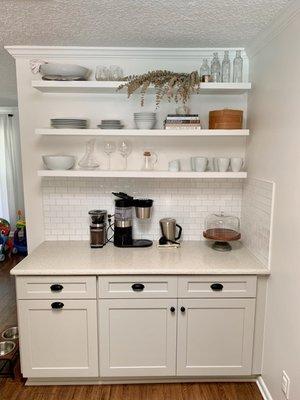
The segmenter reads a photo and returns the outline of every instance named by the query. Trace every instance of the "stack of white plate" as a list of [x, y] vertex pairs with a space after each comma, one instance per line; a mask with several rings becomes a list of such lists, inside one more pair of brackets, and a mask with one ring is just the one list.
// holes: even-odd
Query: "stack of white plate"
[[156, 113], [152, 112], [137, 112], [139, 113], [134, 113], [134, 121], [137, 129], [152, 129], [155, 127], [156, 121]]
[[122, 125], [120, 120], [102, 120], [100, 125], [97, 125], [98, 128], [103, 129], [121, 129], [125, 126], [123, 125]]
[[54, 119], [51, 119], [51, 126], [52, 128], [63, 129], [86, 129], [88, 126], [88, 121], [85, 119], [69, 119], [58, 118]]

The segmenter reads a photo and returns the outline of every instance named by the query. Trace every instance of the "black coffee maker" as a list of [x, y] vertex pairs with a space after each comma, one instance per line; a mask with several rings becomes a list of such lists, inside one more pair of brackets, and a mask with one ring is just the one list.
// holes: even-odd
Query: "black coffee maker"
[[153, 202], [153, 199], [136, 199], [122, 192], [112, 194], [118, 198], [115, 201], [114, 228], [114, 245], [117, 247], [150, 247], [154, 243], [150, 240], [144, 239], [133, 239], [133, 206], [135, 209], [137, 219], [150, 219]]

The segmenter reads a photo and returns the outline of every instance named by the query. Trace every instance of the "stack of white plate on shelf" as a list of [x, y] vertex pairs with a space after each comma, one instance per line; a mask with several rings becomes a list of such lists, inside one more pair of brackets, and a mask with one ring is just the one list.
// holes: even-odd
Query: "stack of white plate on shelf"
[[138, 113], [134, 113], [134, 121], [137, 129], [152, 129], [155, 127], [156, 123], [156, 113], [152, 112], [136, 112]]
[[63, 129], [86, 129], [88, 126], [88, 121], [85, 119], [77, 119], [58, 118], [54, 119], [51, 119], [51, 126], [52, 128]]
[[97, 125], [98, 128], [103, 129], [121, 129], [125, 126], [123, 125], [122, 125], [120, 120], [102, 120], [100, 125]]

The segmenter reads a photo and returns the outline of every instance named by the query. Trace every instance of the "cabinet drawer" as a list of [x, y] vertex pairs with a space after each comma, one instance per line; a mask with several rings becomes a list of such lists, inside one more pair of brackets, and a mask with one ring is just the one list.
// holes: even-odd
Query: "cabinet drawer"
[[99, 277], [99, 297], [102, 298], [172, 298], [177, 297], [177, 277], [163, 276], [108, 276], [104, 277]]
[[78, 299], [85, 298], [96, 299], [96, 277], [90, 276], [46, 276], [39, 277], [35, 276], [20, 276], [16, 278], [17, 295], [18, 299]]
[[195, 276], [179, 277], [178, 282], [178, 297], [191, 298], [241, 298], [246, 297], [248, 298], [256, 296], [256, 276]]

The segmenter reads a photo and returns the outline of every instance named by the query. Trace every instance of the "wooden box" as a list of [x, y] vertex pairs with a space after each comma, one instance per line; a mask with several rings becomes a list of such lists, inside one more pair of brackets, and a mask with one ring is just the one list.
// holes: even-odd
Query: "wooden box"
[[224, 109], [222, 110], [217, 110], [209, 112], [209, 129], [242, 129], [243, 125], [243, 111], [241, 110]]

